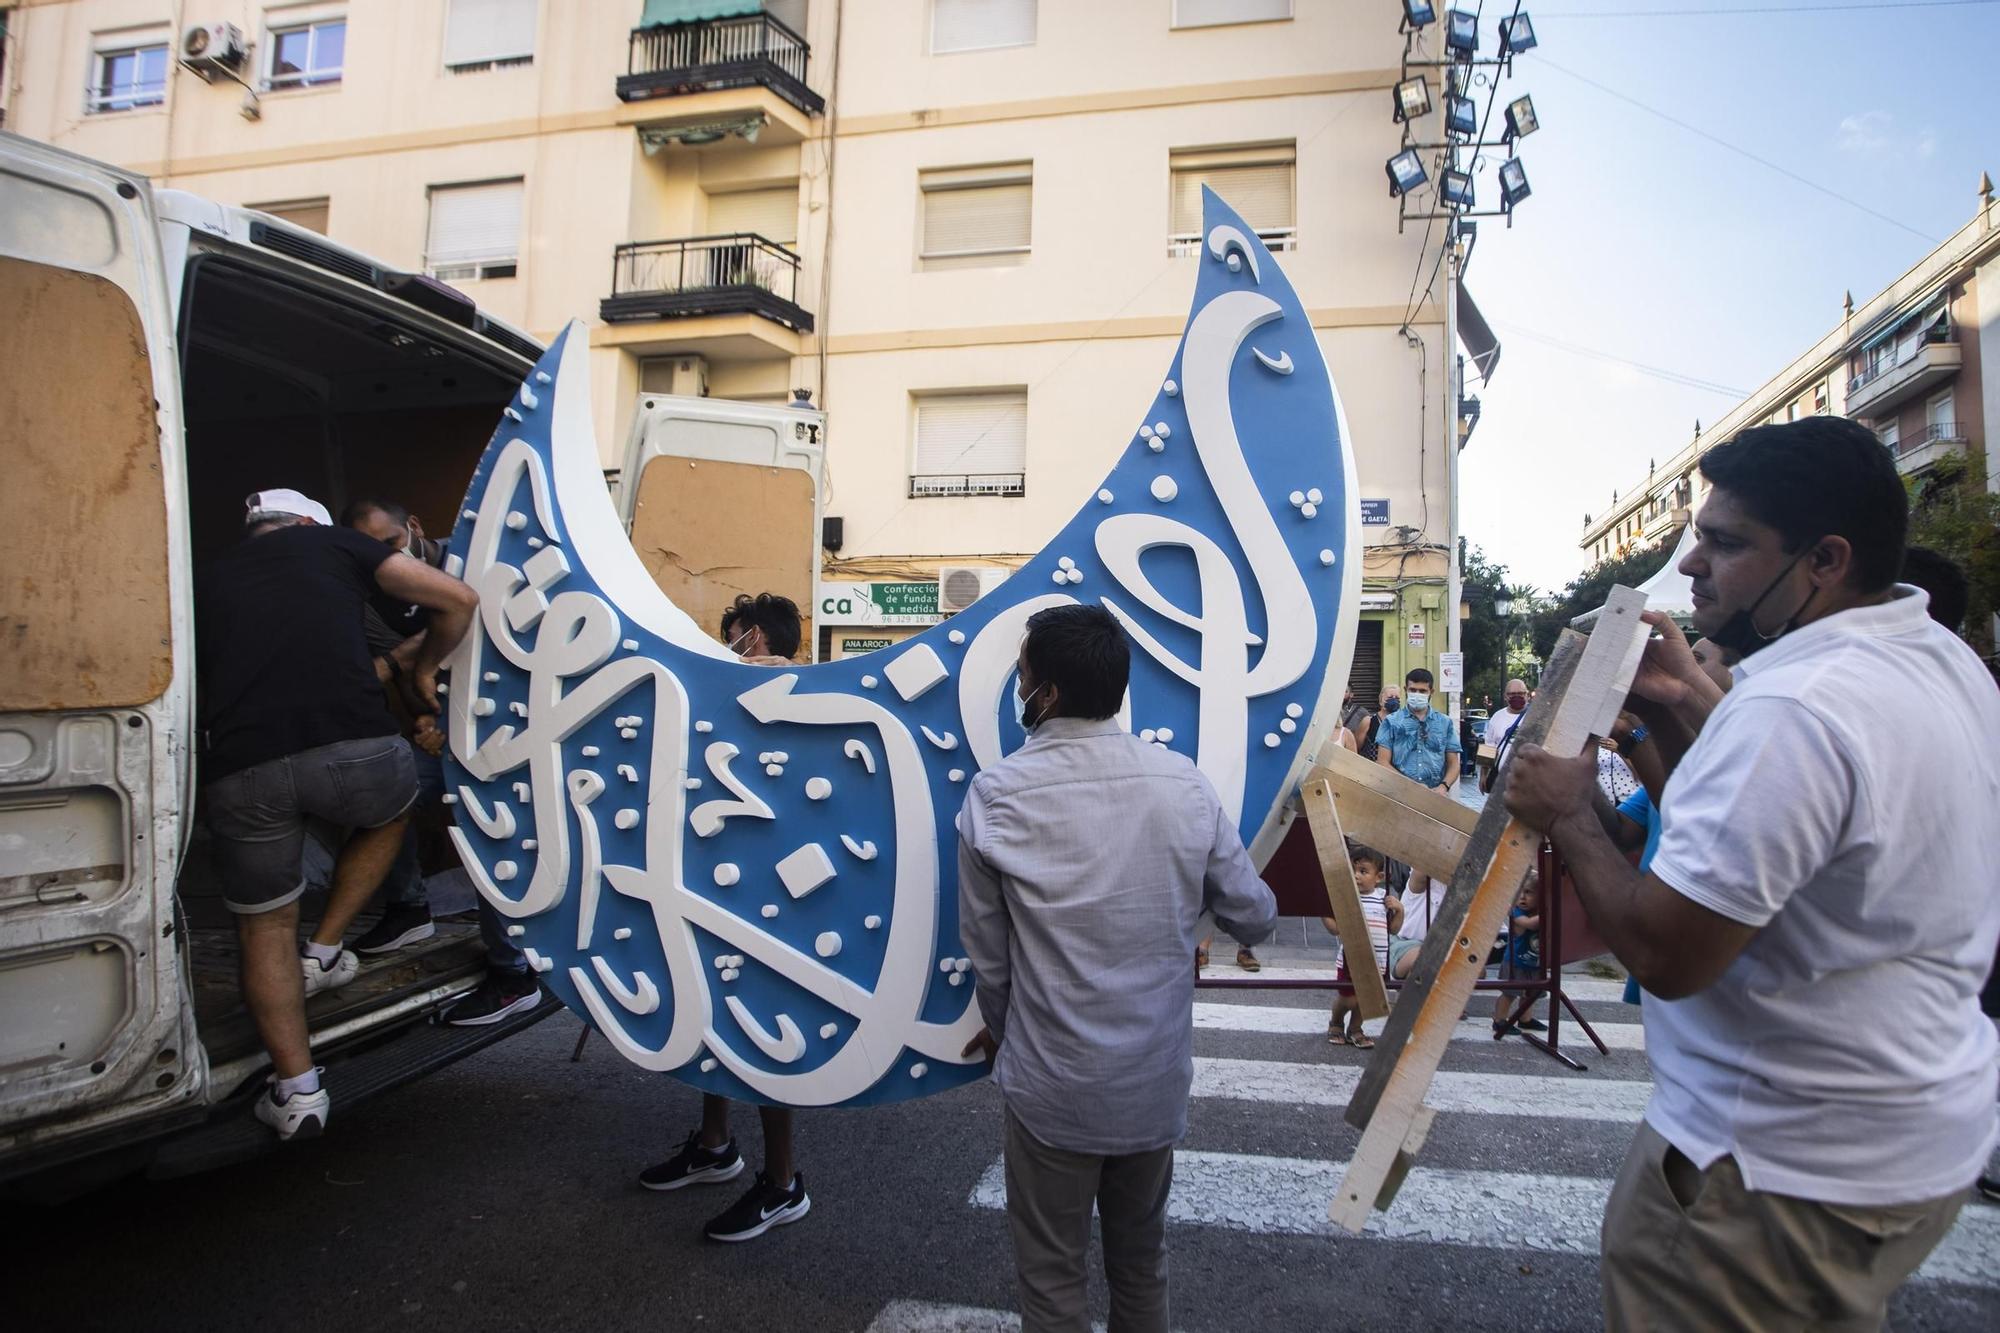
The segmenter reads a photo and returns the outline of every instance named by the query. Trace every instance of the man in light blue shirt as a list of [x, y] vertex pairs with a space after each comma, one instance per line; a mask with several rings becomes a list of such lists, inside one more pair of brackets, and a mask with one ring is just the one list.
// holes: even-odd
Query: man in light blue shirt
[[1424, 668], [1415, 668], [1406, 675], [1403, 708], [1389, 715], [1379, 726], [1376, 738], [1379, 748], [1376, 762], [1392, 767], [1406, 777], [1441, 792], [1448, 792], [1458, 778], [1462, 752], [1457, 730], [1448, 715], [1432, 708], [1433, 675]]
[[1061, 605], [1032, 616], [1021, 651], [1017, 700], [1029, 738], [1021, 749], [974, 778], [958, 820], [961, 936], [986, 1028], [967, 1049], [987, 1052], [1006, 1108], [1005, 1152], [1008, 1211], [1016, 1255], [1024, 1331], [1088, 1328], [1085, 1265], [1094, 1205], [1101, 1220], [1113, 1328], [1167, 1330], [1165, 1219], [1174, 1145], [1184, 1134], [1190, 1085], [1194, 957], [1199, 920], [1207, 909], [1239, 940], [1256, 943], [1271, 935], [1277, 909], [1208, 781], [1186, 757], [1131, 736], [1115, 720], [1129, 676], [1129, 643], [1115, 619], [1101, 608]]

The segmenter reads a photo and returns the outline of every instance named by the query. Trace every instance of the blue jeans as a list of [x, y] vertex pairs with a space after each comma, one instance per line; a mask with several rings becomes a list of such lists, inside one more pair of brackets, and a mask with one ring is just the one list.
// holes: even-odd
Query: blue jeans
[[[387, 905], [391, 908], [428, 908], [428, 898], [419, 855], [417, 831], [413, 821], [404, 838], [385, 881]], [[487, 951], [489, 968], [526, 976], [530, 970], [524, 955], [506, 934], [506, 920], [481, 898], [478, 907], [481, 936]], [[445, 789], [441, 760], [413, 746], [419, 789], [416, 809], [437, 809]]]

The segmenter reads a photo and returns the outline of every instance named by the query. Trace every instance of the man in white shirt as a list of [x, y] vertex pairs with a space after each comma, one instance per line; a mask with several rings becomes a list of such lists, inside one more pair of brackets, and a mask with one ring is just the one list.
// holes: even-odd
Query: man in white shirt
[[[1666, 616], [1647, 614], [1662, 636], [1649, 646], [1630, 700], [1671, 773], [1662, 803], [1664, 830], [1648, 874], [1635, 873], [1590, 814], [1595, 757], [1561, 761], [1529, 745], [1511, 763], [1508, 808], [1556, 839], [1596, 929], [1648, 992], [1643, 1014], [1656, 1091], [1606, 1209], [1601, 1274], [1609, 1328], [1878, 1328], [1890, 1296], [1948, 1230], [2000, 1135], [1996, 1117], [1995, 1032], [1977, 1002], [2000, 936], [2000, 876], [1990, 852], [1992, 811], [2000, 800], [2000, 758], [1965, 737], [2000, 735], [2000, 694], [1969, 647], [1927, 617], [1922, 592], [1898, 583], [1907, 521], [1905, 496], [1887, 453], [1862, 426], [1833, 417], [1747, 430], [1702, 459], [1713, 493], [1698, 518], [1699, 541], [1680, 567], [1693, 581], [1695, 627], [1742, 658], [1726, 697], [1703, 672]], [[1888, 697], [1918, 700], [1891, 729], [1852, 725]]]
[[1490, 793], [1501, 759], [1507, 755], [1506, 741], [1524, 715], [1529, 701], [1527, 686], [1523, 680], [1516, 678], [1507, 681], [1504, 687], [1505, 709], [1489, 718], [1483, 732], [1478, 759], [1483, 760], [1489, 750], [1493, 753], [1492, 761], [1481, 766], [1479, 777], [1480, 791]]

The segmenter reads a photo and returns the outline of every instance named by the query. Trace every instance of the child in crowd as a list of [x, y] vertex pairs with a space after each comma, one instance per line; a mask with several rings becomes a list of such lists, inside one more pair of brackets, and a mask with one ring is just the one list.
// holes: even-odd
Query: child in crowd
[[[1391, 933], [1401, 928], [1403, 911], [1400, 899], [1388, 895], [1385, 883], [1386, 857], [1370, 847], [1355, 846], [1349, 854], [1353, 875], [1359, 892], [1370, 943], [1383, 976], [1389, 974], [1389, 944]], [[1371, 1049], [1375, 1042], [1364, 1033], [1358, 1005], [1351, 994], [1337, 992], [1328, 1028], [1328, 1042], [1334, 1045], [1351, 1045], [1360, 1049]], [[1338, 960], [1337, 979], [1350, 980], [1343, 951]], [[1323, 927], [1338, 935], [1336, 922], [1331, 916], [1322, 918]]]
[[[1541, 931], [1542, 919], [1539, 902], [1539, 877], [1531, 875], [1524, 883], [1510, 912], [1504, 955], [1510, 971], [1516, 976], [1537, 973], [1541, 970]], [[1544, 1029], [1546, 1025], [1532, 1016], [1533, 1004], [1529, 1006], [1527, 1013], [1517, 1024], [1508, 1021], [1509, 1013], [1519, 1002], [1519, 998], [1503, 990], [1498, 994], [1493, 1023], [1495, 1040], [1522, 1029], [1537, 1031]]]

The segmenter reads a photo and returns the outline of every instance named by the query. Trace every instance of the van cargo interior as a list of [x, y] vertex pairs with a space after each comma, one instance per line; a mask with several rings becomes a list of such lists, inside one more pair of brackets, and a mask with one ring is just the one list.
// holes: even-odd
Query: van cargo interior
[[[210, 256], [191, 265], [181, 312], [190, 519], [196, 564], [241, 539], [245, 495], [269, 487], [293, 487], [323, 502], [336, 516], [355, 498], [382, 498], [406, 504], [432, 537], [447, 536], [474, 468], [522, 374], [520, 365], [470, 333], [448, 337], [427, 317], [398, 318], [391, 298], [366, 299], [332, 286], [317, 288], [294, 267], [278, 273], [244, 261]], [[238, 996], [236, 935], [198, 823], [180, 881], [200, 1029], [213, 1066], [256, 1055], [261, 1048]], [[476, 924], [469, 916], [439, 922], [436, 937], [364, 965], [360, 978], [339, 991], [312, 997], [307, 1012], [315, 1030], [425, 994], [484, 967]], [[456, 864], [440, 831], [426, 833], [426, 870], [439, 871]], [[324, 891], [315, 887], [302, 900], [302, 921], [316, 920]], [[350, 941], [378, 918], [379, 899], [349, 933]]]

